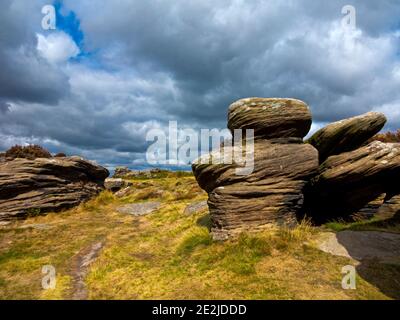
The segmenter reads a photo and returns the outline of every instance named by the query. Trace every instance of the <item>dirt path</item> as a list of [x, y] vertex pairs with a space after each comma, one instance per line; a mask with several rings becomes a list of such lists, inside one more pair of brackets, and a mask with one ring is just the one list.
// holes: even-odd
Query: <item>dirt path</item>
[[90, 266], [96, 259], [104, 246], [104, 241], [100, 241], [102, 242], [97, 242], [83, 249], [74, 257], [73, 266], [71, 273], [73, 280], [73, 287], [72, 300], [84, 300], [88, 298], [88, 294], [85, 282], [85, 278], [89, 271]]

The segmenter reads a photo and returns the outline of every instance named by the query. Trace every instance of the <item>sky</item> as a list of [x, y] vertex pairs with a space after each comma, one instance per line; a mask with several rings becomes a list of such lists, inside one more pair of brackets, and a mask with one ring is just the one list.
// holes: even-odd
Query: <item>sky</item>
[[[389, 120], [384, 130], [400, 129], [400, 4], [398, 0], [323, 1], [307, 0], [221, 0], [217, 1], [205, 0], [117, 0], [73, 0], [58, 1], [1, 0], [0, 5], [0, 151], [16, 144], [41, 144], [53, 152], [81, 155], [112, 169], [121, 165], [137, 168], [147, 167], [145, 153], [150, 143], [145, 140], [148, 130], [168, 128], [168, 121], [177, 121], [180, 128], [207, 129], [226, 128], [228, 106], [237, 99], [248, 97], [289, 97], [303, 100], [310, 106], [313, 116], [313, 131], [330, 122], [372, 111], [384, 112]], [[57, 11], [56, 30], [44, 30], [41, 23], [43, 18], [42, 6], [53, 4]], [[344, 28], [342, 7], [352, 5], [356, 11], [355, 28]]]

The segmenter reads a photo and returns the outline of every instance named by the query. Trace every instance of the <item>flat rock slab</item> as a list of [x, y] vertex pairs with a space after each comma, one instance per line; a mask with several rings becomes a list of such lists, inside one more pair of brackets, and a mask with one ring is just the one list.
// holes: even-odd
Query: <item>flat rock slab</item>
[[128, 214], [136, 216], [141, 216], [149, 214], [155, 211], [160, 208], [161, 204], [161, 202], [147, 202], [143, 203], [138, 203], [128, 204], [117, 208], [117, 211], [121, 213]]
[[184, 213], [184, 214], [189, 215], [191, 215], [204, 210], [208, 209], [208, 205], [206, 200], [202, 201], [196, 202], [190, 204], [185, 208]]
[[19, 229], [30, 229], [45, 230], [50, 229], [53, 227], [48, 224], [25, 224], [27, 225], [23, 225], [19, 227], [17, 228]]
[[372, 231], [340, 231], [342, 232], [335, 233], [329, 232], [321, 234], [317, 240], [317, 244], [319, 249], [325, 252], [333, 255], [351, 258], [358, 261], [375, 258], [383, 262], [387, 262], [400, 264], [400, 234]]

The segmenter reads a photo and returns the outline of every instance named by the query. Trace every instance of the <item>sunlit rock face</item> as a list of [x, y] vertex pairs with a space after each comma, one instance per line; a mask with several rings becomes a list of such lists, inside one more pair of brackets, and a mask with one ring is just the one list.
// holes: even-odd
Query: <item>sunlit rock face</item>
[[357, 149], [382, 129], [387, 120], [384, 114], [376, 112], [370, 112], [365, 114], [332, 123], [314, 133], [311, 138], [306, 141], [319, 150], [320, 163], [324, 161], [330, 156]]
[[[317, 173], [318, 163], [318, 152], [312, 145], [303, 143], [303, 138], [308, 132], [311, 126], [311, 114], [307, 105], [303, 101], [292, 99], [249, 98], [237, 101], [229, 107], [228, 120], [228, 127], [233, 133], [235, 129], [254, 129], [254, 145], [252, 157], [254, 162], [253, 170], [246, 174], [238, 174], [238, 169], [243, 167], [243, 163], [233, 162], [229, 164], [220, 164], [210, 163], [219, 152], [214, 152], [197, 160], [192, 167], [195, 176], [199, 184], [209, 195], [208, 204], [212, 222], [212, 233], [215, 240], [223, 240], [234, 236], [243, 231], [255, 231], [274, 226], [282, 225], [291, 226], [296, 225], [298, 215], [302, 214], [304, 199], [303, 190], [308, 180]], [[230, 154], [232, 146], [225, 146], [221, 152]]]
[[396, 143], [384, 143], [375, 141], [355, 150], [328, 157], [320, 166], [317, 174], [311, 181], [306, 193], [307, 197], [307, 205], [310, 215], [320, 220], [327, 220], [338, 217], [345, 218], [361, 209], [377, 198], [382, 194], [393, 195], [400, 193], [400, 186], [398, 182], [400, 178], [400, 144]]
[[104, 181], [109, 174], [108, 170], [90, 161], [85, 160], [79, 157], [66, 157], [64, 158], [39, 158], [32, 160], [18, 158], [10, 161], [5, 161], [0, 163], [0, 221], [19, 219], [34, 215], [57, 211], [73, 207], [90, 198], [95, 196], [104, 189]]

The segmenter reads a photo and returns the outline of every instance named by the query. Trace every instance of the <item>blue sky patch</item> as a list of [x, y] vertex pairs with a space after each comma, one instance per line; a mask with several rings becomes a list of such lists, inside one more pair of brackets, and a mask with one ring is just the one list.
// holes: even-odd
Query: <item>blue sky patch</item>
[[57, 29], [61, 30], [70, 35], [81, 51], [82, 54], [85, 54], [83, 49], [84, 35], [80, 27], [80, 22], [76, 14], [72, 11], [68, 11], [68, 15], [64, 15], [61, 13], [64, 7], [61, 0], [57, 0], [53, 3], [56, 9], [56, 13]]

